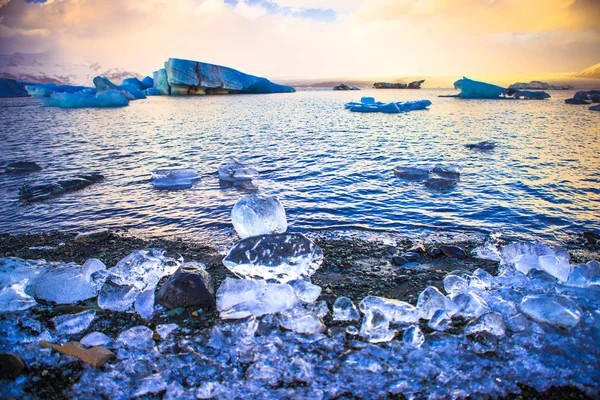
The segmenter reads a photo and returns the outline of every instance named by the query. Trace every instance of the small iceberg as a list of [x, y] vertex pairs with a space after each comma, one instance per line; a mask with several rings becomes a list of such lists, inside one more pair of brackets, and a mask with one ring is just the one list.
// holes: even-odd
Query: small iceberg
[[114, 90], [109, 90], [96, 93], [85, 91], [72, 93], [64, 92], [55, 92], [50, 94], [49, 97], [40, 97], [36, 96], [40, 101], [44, 107], [73, 108], [102, 108], [121, 107], [129, 105], [129, 101], [120, 91]]
[[371, 112], [394, 113], [407, 112], [417, 110], [424, 110], [432, 104], [430, 100], [424, 100], [400, 102], [392, 102], [388, 103], [380, 102], [376, 102], [374, 98], [370, 97], [363, 97], [360, 102], [350, 102], [345, 104], [345, 108], [353, 112], [371, 113]]
[[454, 83], [454, 88], [462, 91], [456, 95], [441, 95], [438, 97], [453, 97], [469, 99], [516, 99], [539, 100], [546, 99], [551, 97], [548, 93], [540, 91], [536, 91], [520, 90], [512, 88], [507, 89], [503, 87], [489, 83], [472, 80], [466, 77], [461, 78]]
[[191, 188], [196, 181], [200, 180], [200, 176], [197, 170], [190, 168], [183, 169], [174, 169], [156, 170], [152, 172], [153, 185], [156, 189], [165, 190], [178, 190]]
[[352, 87], [343, 83], [340, 84], [336, 86], [334, 86], [332, 90], [337, 91], [358, 90], [362, 90], [359, 87], [353, 86]]

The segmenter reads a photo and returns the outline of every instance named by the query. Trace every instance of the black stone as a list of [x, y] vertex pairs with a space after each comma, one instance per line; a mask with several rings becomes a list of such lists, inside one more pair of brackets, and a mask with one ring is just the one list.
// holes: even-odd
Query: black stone
[[418, 253], [414, 252], [409, 252], [402, 254], [402, 257], [406, 259], [411, 262], [413, 262], [419, 260], [420, 256]]
[[399, 256], [395, 256], [391, 258], [391, 264], [397, 266], [402, 266], [409, 263], [410, 261], [403, 257]]
[[13, 379], [20, 375], [26, 367], [24, 361], [18, 356], [14, 354], [8, 353], [0, 353], [0, 379]]
[[161, 305], [169, 309], [174, 309], [182, 307], [198, 307], [207, 308], [212, 307], [215, 301], [214, 288], [210, 275], [201, 267], [192, 263], [186, 263], [179, 268], [164, 284], [156, 296], [156, 303]]
[[443, 253], [442, 252], [439, 248], [434, 248], [436, 247], [432, 248], [426, 253], [429, 255], [429, 256], [434, 258], [439, 256]]
[[448, 257], [453, 258], [460, 258], [458, 259], [466, 258], [467, 256], [466, 252], [461, 248], [456, 246], [440, 246], [440, 250]]

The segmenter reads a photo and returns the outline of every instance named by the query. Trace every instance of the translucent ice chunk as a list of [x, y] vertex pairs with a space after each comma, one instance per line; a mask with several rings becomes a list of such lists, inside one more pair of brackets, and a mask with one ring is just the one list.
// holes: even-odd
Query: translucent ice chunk
[[234, 158], [231, 158], [227, 163], [223, 165], [218, 168], [219, 179], [228, 182], [249, 181], [258, 177], [259, 174], [257, 169], [252, 166], [241, 163]]
[[281, 312], [294, 307], [299, 304], [299, 300], [296, 296], [292, 287], [287, 284], [269, 284], [263, 281], [227, 278], [221, 285], [217, 292], [217, 309], [220, 313], [221, 318], [228, 319], [238, 319], [250, 316], [259, 316]]
[[451, 324], [451, 317], [443, 310], [437, 310], [427, 324], [432, 329], [439, 331], [444, 331], [450, 328]]
[[106, 270], [106, 265], [101, 261], [97, 259], [92, 258], [87, 260], [82, 267], [82, 272], [86, 280], [90, 281], [91, 279], [92, 274], [98, 271], [102, 270]]
[[570, 286], [579, 287], [587, 287], [593, 285], [600, 285], [600, 263], [596, 261], [591, 261], [586, 264], [579, 264], [573, 265], [567, 281], [566, 285]]
[[98, 306], [103, 309], [108, 309], [116, 311], [128, 311], [134, 303], [140, 291], [137, 287], [131, 284], [125, 284], [121, 285], [111, 276], [105, 282], [98, 296]]
[[148, 287], [155, 287], [159, 280], [165, 276], [172, 275], [179, 267], [182, 261], [181, 256], [177, 255], [170, 256], [165, 254], [165, 250], [153, 249], [136, 250], [126, 257], [119, 261], [115, 267], [107, 271], [115, 278], [115, 282], [121, 284], [131, 284], [142, 290]]
[[186, 189], [192, 187], [194, 183], [200, 179], [199, 173], [195, 169], [189, 168], [184, 169], [174, 169], [156, 170], [152, 172], [153, 185], [157, 189], [171, 190]]
[[474, 249], [471, 254], [476, 258], [494, 261], [501, 261], [501, 255], [499, 250], [491, 243], [488, 242], [483, 245]]
[[520, 304], [520, 308], [523, 313], [535, 321], [552, 325], [566, 327], [573, 327], [577, 325], [582, 315], [582, 310], [576, 303], [567, 297], [556, 295], [531, 295], [525, 297]]
[[54, 302], [60, 304], [71, 304], [92, 298], [96, 296], [97, 292], [96, 288], [85, 275], [81, 267], [75, 264], [60, 264], [48, 268], [34, 279], [30, 283], [26, 288], [26, 292], [36, 298]]
[[5, 286], [0, 289], [0, 312], [12, 312], [25, 310], [31, 308], [37, 304], [33, 297], [26, 294], [24, 290], [24, 283], [19, 284], [14, 284]]
[[306, 303], [311, 303], [317, 300], [321, 293], [321, 287], [313, 284], [305, 280], [295, 280], [287, 283], [293, 288], [296, 295], [300, 300]]
[[455, 275], [449, 275], [444, 278], [443, 282], [444, 288], [447, 294], [450, 295], [458, 294], [467, 290], [469, 285], [466, 279], [462, 277]]
[[487, 332], [495, 336], [501, 337], [506, 335], [506, 327], [503, 316], [499, 313], [495, 312], [490, 312], [480, 316], [480, 317], [470, 323], [465, 329], [465, 334], [472, 334], [482, 332]]
[[157, 325], [156, 327], [156, 331], [163, 340], [167, 338], [172, 332], [179, 328], [179, 325], [172, 323], [170, 324], [165, 324]]
[[267, 279], [283, 283], [299, 279], [307, 279], [320, 267], [323, 257], [322, 250], [302, 234], [287, 234], [265, 235], [250, 237], [243, 240], [234, 247], [223, 261], [224, 265], [235, 274], [241, 277]]
[[389, 321], [384, 313], [378, 309], [374, 308], [365, 313], [365, 315], [360, 331], [360, 335], [372, 343], [388, 342], [393, 339], [395, 335], [395, 331], [389, 329]]
[[444, 296], [437, 288], [430, 286], [422, 291], [418, 297], [417, 306], [419, 310], [421, 318], [430, 320], [437, 310], [443, 310], [452, 315], [456, 309], [456, 305], [449, 299]]
[[458, 295], [452, 296], [452, 299], [458, 308], [455, 315], [469, 318], [472, 317], [477, 317], [481, 315], [490, 311], [490, 310], [486, 303], [482, 298], [475, 294], [471, 292], [466, 292], [464, 293], [459, 293]]
[[358, 310], [352, 301], [347, 297], [338, 297], [334, 303], [333, 308], [333, 317], [334, 321], [358, 321], [360, 317]]
[[80, 342], [83, 345], [89, 347], [102, 346], [104, 347], [108, 345], [112, 342], [112, 339], [106, 335], [100, 332], [92, 332], [83, 337]]
[[11, 284], [20, 283], [26, 283], [34, 278], [39, 274], [45, 270], [46, 263], [42, 261], [36, 261], [24, 260], [16, 258], [0, 258], [0, 288]]
[[88, 327], [94, 319], [96, 314], [95, 310], [88, 310], [83, 312], [75, 314], [70, 314], [58, 316], [51, 320], [54, 324], [57, 332], [61, 334], [71, 335], [79, 333], [83, 331], [88, 328]]
[[279, 315], [280, 326], [286, 329], [291, 330], [297, 333], [306, 334], [310, 334], [321, 333], [325, 331], [325, 326], [317, 316], [303, 308], [299, 307], [296, 307], [291, 309], [283, 311]]
[[329, 314], [329, 309], [327, 305], [326, 301], [322, 300], [312, 303], [308, 304], [305, 306], [307, 310], [318, 316], [318, 317], [322, 319], [323, 318], [327, 315]]
[[507, 326], [511, 331], [516, 332], [524, 332], [529, 330], [531, 326], [531, 323], [523, 314], [519, 313], [507, 319]]
[[154, 314], [155, 290], [154, 286], [138, 294], [135, 300], [135, 311], [141, 316], [146, 319], [151, 319]]
[[515, 243], [505, 246], [502, 250], [502, 263], [505, 265], [514, 266], [519, 271], [526, 274], [533, 268], [542, 269], [540, 265], [540, 256], [554, 256], [568, 260], [568, 254], [565, 255], [564, 250], [560, 249], [556, 252], [554, 250], [547, 246], [540, 244]]
[[407, 344], [413, 347], [420, 347], [425, 341], [424, 335], [418, 325], [413, 325], [404, 331], [402, 341]]
[[539, 257], [539, 265], [541, 269], [545, 271], [561, 281], [565, 283], [568, 279], [571, 268], [568, 259], [560, 258], [553, 255], [545, 255]]
[[478, 269], [473, 272], [472, 278], [469, 281], [469, 286], [480, 289], [486, 289], [491, 287], [495, 284], [495, 280], [493, 276], [486, 271], [482, 269]]
[[267, 197], [251, 196], [240, 200], [234, 205], [231, 215], [233, 225], [239, 236], [243, 239], [254, 236], [267, 234], [282, 233], [287, 230], [287, 222], [285, 210], [279, 200], [274, 197]]
[[378, 310], [385, 315], [387, 321], [397, 324], [410, 324], [418, 322], [419, 318], [419, 312], [415, 307], [408, 303], [397, 300], [373, 296], [368, 296], [363, 299], [359, 305], [360, 310], [365, 314], [367, 314], [375, 310]]
[[138, 349], [146, 349], [154, 345], [153, 335], [153, 331], [149, 328], [145, 326], [136, 326], [120, 333], [116, 340], [127, 347]]

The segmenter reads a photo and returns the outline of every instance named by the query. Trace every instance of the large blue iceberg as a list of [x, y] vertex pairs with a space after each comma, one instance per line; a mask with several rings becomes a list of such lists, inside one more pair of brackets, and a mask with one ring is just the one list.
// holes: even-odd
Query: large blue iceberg
[[539, 100], [546, 99], [551, 97], [548, 93], [540, 91], [517, 90], [512, 88], [507, 89], [500, 86], [488, 83], [472, 80], [466, 77], [461, 78], [454, 83], [454, 88], [462, 91], [456, 95], [442, 95], [438, 97], [455, 97], [469, 99], [518, 99]]
[[264, 78], [243, 73], [232, 68], [195, 61], [170, 58], [165, 64], [165, 68], [154, 72], [154, 84], [153, 89], [148, 89], [147, 94], [154, 95], [192, 95], [215, 94], [234, 94], [238, 93], [253, 94], [282, 93], [295, 92], [293, 87], [276, 84]]
[[86, 90], [87, 91], [93, 91], [95, 94], [95, 89], [83, 86], [59, 85], [54, 83], [50, 83], [42, 84], [35, 83], [24, 86], [26, 89], [29, 95], [39, 98], [42, 97], [49, 97], [53, 93], [74, 93]]
[[129, 105], [129, 100], [123, 95], [122, 91], [116, 90], [106, 90], [95, 93], [88, 91], [81, 91], [73, 93], [61, 92], [55, 92], [47, 97], [37, 97], [44, 106], [48, 107], [71, 108], [98, 107], [104, 108], [109, 107], [120, 107]]
[[374, 98], [370, 97], [363, 97], [360, 102], [350, 102], [345, 104], [345, 108], [353, 112], [372, 113], [372, 112], [393, 113], [407, 112], [417, 110], [424, 110], [432, 104], [430, 100], [424, 100], [400, 102], [391, 102], [387, 103], [381, 102], [376, 102]]
[[0, 98], [17, 97], [26, 97], [30, 95], [27, 92], [23, 83], [24, 82], [16, 81], [18, 80], [0, 78]]

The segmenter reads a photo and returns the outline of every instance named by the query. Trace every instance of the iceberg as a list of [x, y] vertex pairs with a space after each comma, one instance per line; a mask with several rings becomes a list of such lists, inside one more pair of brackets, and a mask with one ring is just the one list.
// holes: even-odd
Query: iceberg
[[464, 76], [462, 79], [457, 80], [454, 84], [455, 89], [459, 89], [462, 91], [458, 95], [442, 96], [440, 97], [452, 97], [476, 99], [497, 99], [507, 95], [507, 89], [499, 86], [483, 82], [472, 80]]
[[375, 82], [372, 86], [376, 89], [420, 89], [425, 80], [416, 80], [407, 84], [399, 82], [392, 83], [388, 82]]
[[295, 92], [294, 88], [273, 83], [264, 78], [246, 74], [231, 68], [197, 61], [170, 58], [165, 64], [165, 68], [154, 72], [154, 88], [164, 95], [195, 95], [240, 93], [251, 94], [284, 93]]
[[141, 88], [145, 90], [152, 88], [154, 85], [154, 80], [152, 77], [148, 76], [146, 76], [141, 82]]
[[288, 228], [285, 210], [277, 198], [273, 197], [267, 197], [251, 196], [239, 200], [234, 206], [231, 213], [232, 223], [239, 236], [243, 239], [253, 236], [280, 233], [284, 233]]
[[510, 88], [507, 92], [508, 95], [513, 97], [517, 99], [540, 100], [546, 99], [552, 97], [548, 93], [541, 91], [536, 91], [520, 90], [512, 91]]
[[350, 102], [345, 104], [345, 108], [353, 112], [372, 113], [376, 112], [389, 113], [393, 113], [408, 112], [416, 110], [424, 110], [432, 104], [430, 100], [424, 100], [400, 102], [388, 102], [390, 103], [377, 102], [371, 97], [363, 97], [360, 102]]
[[120, 91], [114, 90], [109, 90], [96, 93], [77, 92], [73, 93], [61, 92], [54, 92], [48, 97], [37, 97], [44, 107], [73, 108], [107, 108], [128, 106], [129, 101]]
[[320, 266], [323, 259], [323, 254], [320, 248], [302, 234], [284, 233], [286, 234], [259, 235], [247, 238], [238, 243], [229, 253], [223, 261], [224, 266], [236, 275], [248, 279], [263, 279], [275, 282], [285, 283], [300, 279], [308, 279]]
[[350, 87], [350, 86], [343, 83], [336, 86], [334, 86], [332, 90], [337, 91], [357, 90], [359, 90], [361, 89], [355, 86]]
[[11, 79], [0, 78], [0, 98], [21, 97], [27, 97], [29, 96], [28, 92], [23, 84], [17, 80]]
[[85, 91], [87, 93], [94, 94], [96, 93], [94, 88], [87, 87], [83, 86], [59, 85], [53, 83], [39, 84], [37, 83], [35, 84], [26, 85], [25, 88], [28, 94], [35, 97], [50, 97], [54, 93], [71, 93], [81, 92]]
[[219, 180], [227, 182], [245, 182], [250, 181], [258, 177], [259, 174], [257, 169], [251, 165], [244, 164], [240, 162], [234, 158], [230, 158], [227, 163], [223, 165], [218, 168]]
[[183, 169], [172, 169], [156, 170], [152, 172], [152, 176], [154, 188], [162, 190], [174, 190], [187, 189], [192, 187], [194, 183], [201, 179], [197, 170], [190, 168]]

